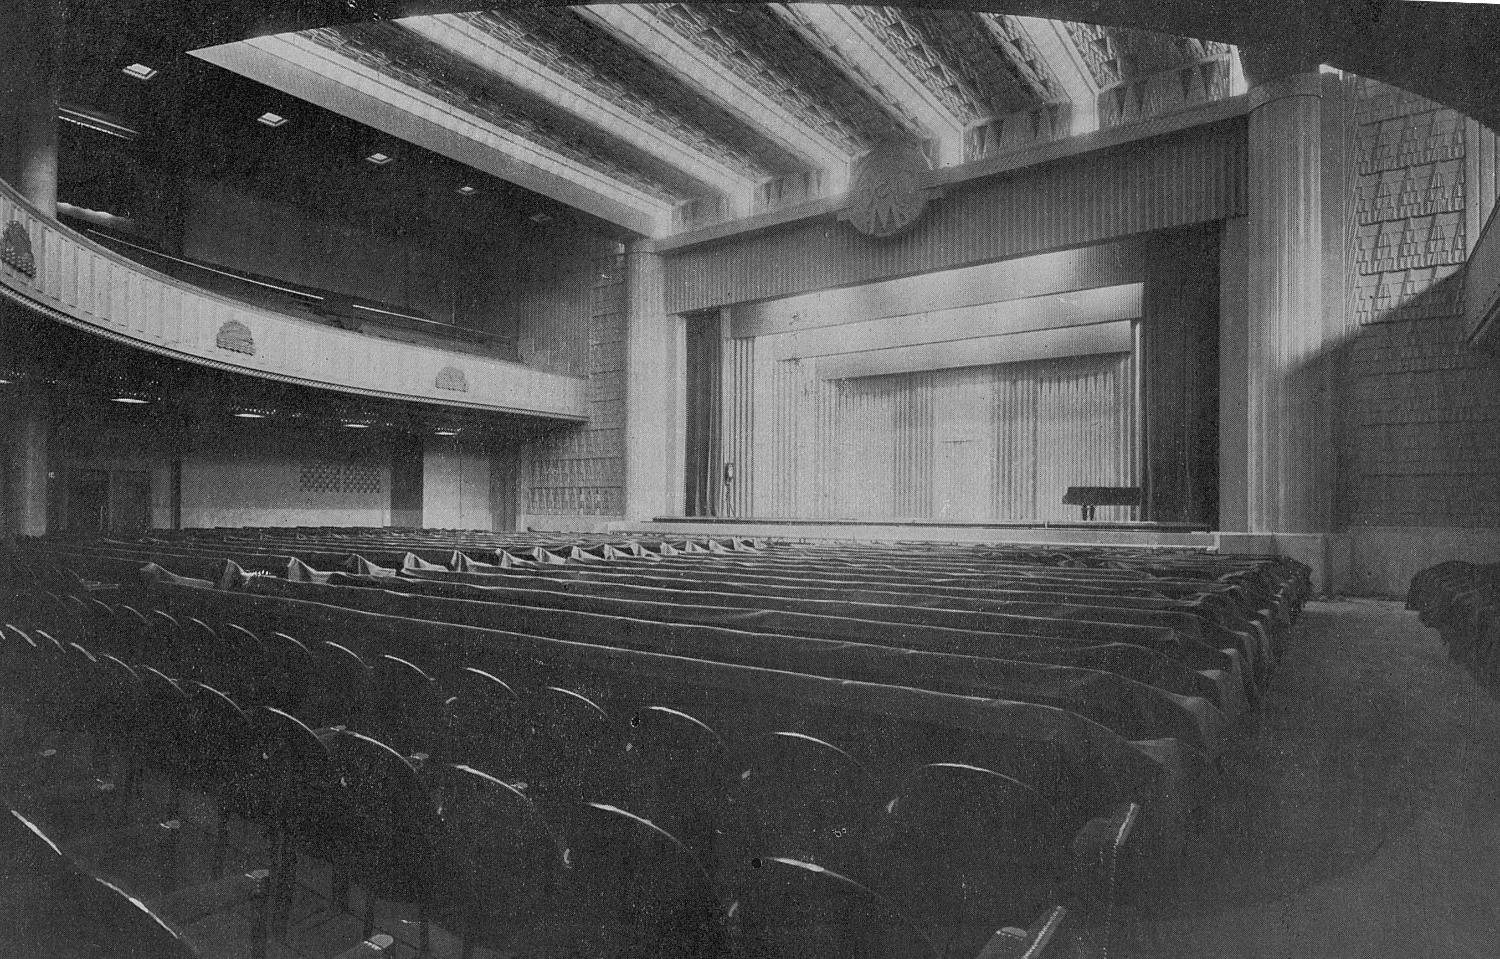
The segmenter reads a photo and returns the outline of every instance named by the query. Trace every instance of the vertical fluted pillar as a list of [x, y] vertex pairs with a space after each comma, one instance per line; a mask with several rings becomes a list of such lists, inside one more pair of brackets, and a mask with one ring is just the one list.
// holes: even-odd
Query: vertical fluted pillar
[[0, 15], [4, 15], [5, 27], [0, 33], [0, 177], [18, 189], [26, 199], [48, 216], [55, 216], [58, 184], [57, 47], [61, 16], [58, 0], [0, 0]]
[[1250, 90], [1248, 189], [1250, 214], [1247, 226], [1248, 305], [1247, 380], [1248, 524], [1250, 533], [1316, 533], [1330, 530], [1330, 480], [1333, 457], [1326, 428], [1324, 379], [1322, 137], [1322, 78], [1316, 73], [1297, 73], [1263, 81]]
[[45, 406], [38, 402], [28, 404], [17, 409], [11, 422], [6, 481], [8, 533], [19, 536], [40, 536], [47, 532], [47, 488], [49, 420]]
[[685, 486], [685, 347], [683, 318], [665, 313], [663, 265], [661, 255], [632, 246], [627, 252], [626, 412], [625, 435], [626, 518], [640, 520], [683, 513]]

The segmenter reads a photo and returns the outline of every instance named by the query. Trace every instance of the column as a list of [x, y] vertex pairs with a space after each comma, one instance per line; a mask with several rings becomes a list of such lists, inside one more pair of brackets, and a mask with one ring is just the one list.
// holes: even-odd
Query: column
[[1322, 140], [1322, 77], [1311, 71], [1262, 79], [1252, 76], [1248, 169], [1249, 216], [1247, 226], [1248, 306], [1246, 348], [1247, 380], [1247, 518], [1250, 533], [1327, 533], [1330, 525], [1330, 483], [1334, 454], [1326, 427], [1324, 376]]
[[665, 313], [663, 264], [661, 256], [632, 245], [627, 252], [626, 417], [625, 435], [626, 519], [647, 520], [659, 516], [681, 516], [684, 510], [685, 472], [685, 326], [681, 317]]
[[8, 533], [18, 536], [40, 536], [47, 532], [47, 502], [49, 418], [44, 405], [28, 400], [24, 406], [17, 408], [11, 426], [6, 482]]
[[57, 43], [61, 18], [58, 0], [3, 0], [0, 4], [0, 16], [4, 17], [5, 29], [0, 31], [0, 177], [17, 189], [30, 202], [47, 216], [56, 216], [58, 173], [57, 88]]

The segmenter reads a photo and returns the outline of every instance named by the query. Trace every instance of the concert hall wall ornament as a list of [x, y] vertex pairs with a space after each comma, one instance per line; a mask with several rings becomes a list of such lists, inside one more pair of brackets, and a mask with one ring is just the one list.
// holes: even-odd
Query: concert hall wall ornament
[[451, 366], [447, 366], [438, 371], [435, 382], [435, 388], [460, 392], [468, 392], [469, 388], [464, 370]]
[[257, 352], [250, 327], [238, 321], [230, 320], [222, 324], [217, 333], [216, 344], [218, 348], [253, 356]]
[[31, 241], [28, 232], [19, 221], [11, 221], [5, 228], [0, 241], [0, 261], [29, 277], [35, 277], [36, 268]]
[[848, 222], [860, 233], [877, 238], [893, 237], [905, 231], [919, 220], [938, 191], [922, 187], [922, 179], [930, 170], [930, 164], [919, 145], [910, 141], [893, 139], [882, 142], [856, 164], [851, 187], [849, 205], [838, 217]]

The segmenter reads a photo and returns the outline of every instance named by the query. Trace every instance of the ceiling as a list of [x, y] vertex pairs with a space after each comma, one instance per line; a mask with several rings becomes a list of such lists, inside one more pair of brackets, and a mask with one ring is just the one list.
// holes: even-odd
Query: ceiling
[[[578, 6], [341, 0], [267, 0], [263, 3], [116, 1], [72, 6], [64, 33], [65, 98], [136, 125], [144, 134], [130, 149], [137, 162], [194, 175], [249, 178], [289, 199], [312, 199], [350, 215], [447, 224], [483, 242], [508, 228], [564, 216], [618, 234], [659, 236], [838, 194], [847, 187], [852, 163], [879, 143], [902, 141], [920, 146], [934, 166], [953, 166], [1104, 128], [1125, 125], [1235, 94], [1244, 87], [1234, 42], [1269, 45], [1286, 55], [1394, 80], [1479, 115], [1498, 109], [1500, 15], [1463, 6], [1386, 0], [1160, 0], [1151, 4], [1104, 0], [874, 6], [712, 3]], [[119, 73], [133, 61], [161, 71], [145, 84]], [[254, 123], [267, 110], [290, 118], [275, 130]], [[1139, 29], [1147, 24], [1211, 39], [1190, 39]], [[379, 168], [363, 160], [375, 151], [395, 158]], [[116, 167], [103, 161], [95, 176], [120, 178]]]

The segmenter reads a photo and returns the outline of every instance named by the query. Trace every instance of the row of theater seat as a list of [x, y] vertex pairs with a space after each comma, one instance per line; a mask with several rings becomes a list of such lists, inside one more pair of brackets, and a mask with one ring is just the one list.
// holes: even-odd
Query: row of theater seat
[[1463, 666], [1476, 680], [1493, 694], [1500, 695], [1500, 564], [1481, 564], [1462, 561], [1447, 561], [1421, 571], [1412, 579], [1407, 600], [1407, 608], [1418, 612], [1422, 622], [1438, 631], [1453, 660]]
[[[1019, 901], [1057, 890], [1059, 877], [1045, 874], [1065, 836], [1037, 831], [1046, 809], [1032, 789], [986, 770], [951, 763], [917, 769], [886, 803], [860, 765], [835, 747], [803, 735], [779, 733], [751, 750], [758, 760], [735, 777], [718, 734], [683, 712], [660, 706], [635, 710], [625, 730], [611, 728], [604, 711], [578, 692], [550, 687], [525, 697], [495, 677], [465, 668], [445, 690], [416, 665], [386, 655], [372, 668], [346, 647], [324, 640], [316, 655], [285, 634], [268, 643], [237, 624], [178, 623], [170, 614], [45, 593], [56, 632], [92, 642], [95, 649], [10, 625], [7, 661], [52, 667], [29, 672], [28, 688], [46, 690], [44, 719], [61, 726], [85, 716], [82, 732], [161, 768], [176, 787], [205, 790], [228, 812], [269, 825], [294, 848], [331, 860], [370, 893], [423, 903], [478, 904], [505, 878], [515, 887], [511, 905], [572, 883], [575, 917], [612, 900], [619, 908], [598, 925], [624, 938], [600, 954], [626, 954], [628, 943], [681, 943], [681, 955], [706, 955], [728, 947], [760, 949], [787, 936], [783, 922], [792, 917], [800, 938], [874, 931], [901, 956], [936, 947], [879, 896], [836, 874], [802, 864], [837, 862], [848, 873], [881, 876], [881, 892], [926, 908], [927, 928], [946, 928], [961, 953], [988, 923], [941, 910]], [[968, 822], [963, 838], [989, 855], [960, 876], [946, 858], [965, 849], [952, 824]], [[959, 881], [974, 902], [934, 895], [937, 867]], [[483, 888], [457, 889], [435, 879], [441, 862], [455, 874], [486, 877]], [[320, 736], [272, 701], [340, 726]], [[206, 680], [220, 681], [256, 707], [248, 714]], [[739, 850], [726, 869], [706, 857], [725, 847]], [[452, 918], [471, 940], [482, 935], [468, 914]], [[715, 841], [728, 809], [737, 823], [728, 842]], [[761, 847], [798, 851], [799, 858], [749, 853]], [[581, 800], [614, 789], [621, 805]], [[1010, 889], [975, 884], [974, 879], [1005, 876]], [[618, 901], [624, 889], [651, 891], [645, 899]], [[852, 909], [865, 914], [859, 923], [830, 919]], [[77, 692], [74, 698], [54, 696], [59, 681]], [[293, 874], [285, 858], [277, 857], [280, 877]], [[399, 752], [359, 728], [404, 746]], [[851, 945], [824, 941], [835, 955]]]
[[[107, 582], [45, 600], [46, 614], [69, 620], [124, 660], [155, 656], [163, 672], [221, 687], [234, 699], [371, 735], [431, 769], [483, 769], [520, 792], [573, 850], [593, 815], [637, 816], [663, 831], [701, 867], [731, 928], [726, 943], [754, 942], [767, 911], [734, 891], [784, 870], [836, 869], [902, 901], [925, 941], [946, 955], [971, 956], [1000, 922], [1024, 923], [1061, 897], [1085, 923], [1108, 912], [1119, 840], [1143, 803], [1156, 839], [1167, 848], [1182, 797], [1201, 783], [1219, 731], [1253, 699], [1306, 592], [1306, 572], [1284, 562], [1143, 551], [784, 547], [733, 540], [532, 541], [378, 531], [262, 530], [155, 535], [142, 541], [32, 544], [31, 557]], [[575, 777], [561, 790], [537, 769], [537, 757], [563, 758]], [[911, 894], [947, 882], [986, 896]], [[781, 784], [768, 771], [798, 768], [820, 774]], [[803, 922], [802, 927], [855, 928], [844, 905], [845, 921]], [[261, 663], [248, 677], [225, 663]]]

